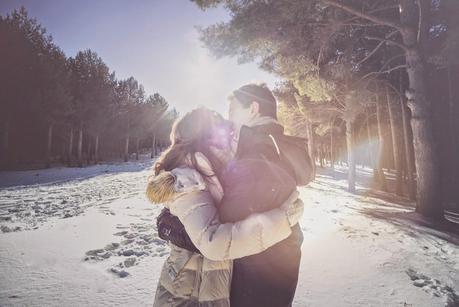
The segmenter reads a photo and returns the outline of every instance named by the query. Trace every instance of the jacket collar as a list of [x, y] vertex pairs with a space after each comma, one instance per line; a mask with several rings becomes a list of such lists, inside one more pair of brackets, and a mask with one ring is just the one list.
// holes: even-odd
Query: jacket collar
[[[245, 126], [249, 127], [250, 128], [254, 131], [266, 134], [283, 134], [284, 130], [283, 126], [275, 119], [271, 117], [266, 116], [262, 116], [254, 119], [248, 122]], [[240, 129], [242, 130], [245, 128], [243, 127]]]
[[272, 144], [272, 140], [268, 137], [269, 135], [278, 136], [283, 134], [284, 130], [283, 126], [276, 120], [272, 118], [268, 117], [260, 117], [250, 122], [246, 125], [242, 126], [240, 131], [236, 149], [235, 157], [239, 158], [250, 152], [255, 153], [254, 151], [258, 145], [267, 143]]
[[246, 126], [251, 127], [259, 126], [264, 125], [268, 125], [275, 124], [280, 125], [280, 123], [275, 119], [271, 117], [266, 116], [262, 116], [253, 119], [246, 124]]

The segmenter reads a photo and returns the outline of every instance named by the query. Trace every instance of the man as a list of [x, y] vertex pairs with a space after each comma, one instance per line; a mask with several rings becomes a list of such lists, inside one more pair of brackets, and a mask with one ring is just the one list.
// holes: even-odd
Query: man
[[[309, 182], [312, 173], [311, 162], [308, 156], [304, 140], [285, 136], [282, 127], [277, 121], [277, 103], [271, 91], [263, 84], [247, 84], [234, 91], [229, 98], [229, 119], [233, 124], [235, 135], [234, 157], [228, 162], [227, 168], [221, 179], [224, 195], [218, 207], [220, 223], [240, 221], [254, 212], [265, 212], [280, 206], [297, 186]], [[234, 260], [231, 290], [231, 306], [241, 307], [266, 306], [291, 306], [297, 285], [301, 253], [301, 245], [303, 238], [300, 227], [297, 223], [292, 229], [292, 235], [259, 254]], [[192, 250], [196, 249], [183, 231], [174, 234], [174, 230], [181, 227], [171, 227], [166, 235], [160, 231], [160, 237], [169, 240], [174, 244]], [[159, 219], [168, 219], [162, 215]]]

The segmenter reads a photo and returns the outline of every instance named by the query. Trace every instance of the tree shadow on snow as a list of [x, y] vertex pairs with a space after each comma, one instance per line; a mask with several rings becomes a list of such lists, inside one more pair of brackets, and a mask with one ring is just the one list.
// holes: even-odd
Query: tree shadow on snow
[[415, 237], [425, 234], [437, 237], [448, 242], [459, 246], [459, 225], [455, 223], [445, 220], [440, 221], [428, 219], [415, 212], [397, 212], [393, 210], [389, 210], [384, 208], [363, 208], [359, 209], [359, 212], [368, 217], [386, 221], [396, 226], [410, 236]]

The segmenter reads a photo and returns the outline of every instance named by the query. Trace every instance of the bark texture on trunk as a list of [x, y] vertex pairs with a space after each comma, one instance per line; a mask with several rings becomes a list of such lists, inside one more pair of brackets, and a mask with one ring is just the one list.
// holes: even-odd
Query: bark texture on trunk
[[[411, 200], [415, 200], [416, 195], [415, 188], [415, 184], [414, 180], [415, 172], [414, 162], [412, 158], [413, 156], [413, 145], [412, 141], [410, 137], [410, 133], [409, 129], [410, 129], [408, 116], [404, 98], [400, 95], [400, 105], [402, 117], [403, 131], [405, 150], [405, 155], [406, 167], [408, 182], [408, 195]], [[402, 86], [400, 80], [400, 92], [402, 92]]]
[[[407, 48], [405, 54], [409, 84], [409, 89], [407, 90], [408, 106], [412, 112], [411, 123], [413, 134], [414, 155], [417, 173], [417, 198], [416, 211], [426, 216], [436, 218], [443, 219], [443, 209], [439, 183], [440, 183], [438, 156], [435, 149], [435, 142], [433, 132], [433, 124], [431, 114], [431, 103], [426, 96], [425, 64], [421, 45], [418, 41], [418, 22], [417, 18], [418, 8], [416, 2], [412, 0], [400, 0], [401, 21], [404, 27], [401, 33], [404, 44]], [[420, 36], [424, 36], [425, 25], [421, 25]]]

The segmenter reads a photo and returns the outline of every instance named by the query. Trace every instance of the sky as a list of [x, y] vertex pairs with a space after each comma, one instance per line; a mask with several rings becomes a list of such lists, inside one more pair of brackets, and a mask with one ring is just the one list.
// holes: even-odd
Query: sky
[[215, 59], [200, 41], [195, 26], [206, 26], [229, 19], [229, 15], [222, 7], [205, 11], [200, 10], [196, 5], [188, 0], [65, 0], [0, 0], [0, 14], [3, 16], [22, 5], [25, 6], [30, 16], [37, 19], [53, 37], [56, 44], [70, 57], [75, 56], [79, 50], [90, 49], [96, 51], [120, 80], [132, 76], [143, 84], [148, 94], [159, 93], [182, 114], [198, 106], [207, 106], [225, 115], [228, 111], [226, 98], [233, 89], [250, 82], [265, 82], [272, 88], [277, 80], [271, 75], [259, 69], [255, 63], [239, 65], [235, 58]]

